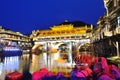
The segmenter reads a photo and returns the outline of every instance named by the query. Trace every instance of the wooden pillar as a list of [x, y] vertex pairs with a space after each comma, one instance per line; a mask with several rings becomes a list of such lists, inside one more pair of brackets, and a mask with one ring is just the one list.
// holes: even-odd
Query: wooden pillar
[[117, 51], [117, 56], [120, 56], [119, 51], [119, 45], [118, 41], [116, 41], [116, 45]]

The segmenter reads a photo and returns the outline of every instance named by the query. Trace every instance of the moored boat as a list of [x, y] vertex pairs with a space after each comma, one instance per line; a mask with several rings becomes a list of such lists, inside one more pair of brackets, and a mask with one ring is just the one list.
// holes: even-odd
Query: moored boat
[[23, 74], [17, 71], [13, 71], [15, 72], [9, 73], [7, 74], [5, 80], [22, 80], [23, 76]]

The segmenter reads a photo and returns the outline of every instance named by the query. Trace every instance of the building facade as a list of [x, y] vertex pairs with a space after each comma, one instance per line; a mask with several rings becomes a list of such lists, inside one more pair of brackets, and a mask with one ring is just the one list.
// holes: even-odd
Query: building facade
[[3, 48], [10, 50], [11, 50], [12, 47], [12, 49], [19, 46], [21, 49], [25, 49], [27, 47], [32, 47], [31, 42], [31, 40], [28, 36], [24, 35], [19, 32], [14, 32], [10, 30], [6, 29], [5, 29], [2, 27], [0, 27], [0, 47]]
[[94, 29], [92, 38], [91, 40], [93, 44], [94, 42], [95, 49], [94, 49], [97, 55], [100, 56], [110, 57], [113, 56], [119, 56], [120, 54], [120, 16], [119, 18], [120, 14], [120, 0], [104, 0], [104, 4], [106, 9], [106, 13], [100, 18], [99, 19], [97, 23], [97, 27], [98, 28]]
[[51, 27], [51, 29], [49, 30], [39, 30], [33, 31], [31, 37], [33, 40], [34, 41], [45, 41], [60, 40], [66, 40], [70, 39], [68, 40], [72, 39], [70, 40], [75, 39], [79, 39], [88, 38], [92, 35], [89, 33], [87, 33], [87, 30], [91, 30], [92, 28], [92, 26], [88, 26], [76, 27], [76, 28], [72, 26], [74, 25], [70, 24], [68, 25], [59, 25]]

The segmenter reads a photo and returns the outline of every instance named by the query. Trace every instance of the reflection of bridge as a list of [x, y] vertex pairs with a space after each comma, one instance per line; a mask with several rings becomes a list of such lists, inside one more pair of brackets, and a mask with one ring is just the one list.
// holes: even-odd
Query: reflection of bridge
[[[63, 45], [61, 44], [66, 44], [67, 45], [69, 56], [68, 54], [70, 62], [72, 62], [72, 54], [73, 50], [71, 49], [75, 48], [79, 48], [79, 47], [81, 44], [90, 42], [89, 39], [83, 39], [81, 40], [63, 40], [59, 41], [61, 40], [57, 41], [53, 41], [39, 42], [35, 42], [35, 46], [38, 47], [38, 43], [39, 45], [43, 45], [43, 49], [48, 53], [55, 53], [59, 52], [59, 46]], [[75, 49], [78, 51], [76, 51], [77, 53], [75, 54], [79, 53], [79, 49]], [[33, 46], [33, 48], [34, 48], [34, 47]]]

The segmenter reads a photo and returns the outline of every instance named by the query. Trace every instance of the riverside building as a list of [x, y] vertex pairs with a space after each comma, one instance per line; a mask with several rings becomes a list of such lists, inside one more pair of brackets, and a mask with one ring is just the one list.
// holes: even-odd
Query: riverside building
[[19, 32], [14, 32], [8, 29], [4, 29], [3, 27], [0, 27], [0, 45], [1, 51], [22, 51], [27, 47], [31, 47], [32, 46], [30, 41], [32, 40], [27, 36], [24, 35]]

